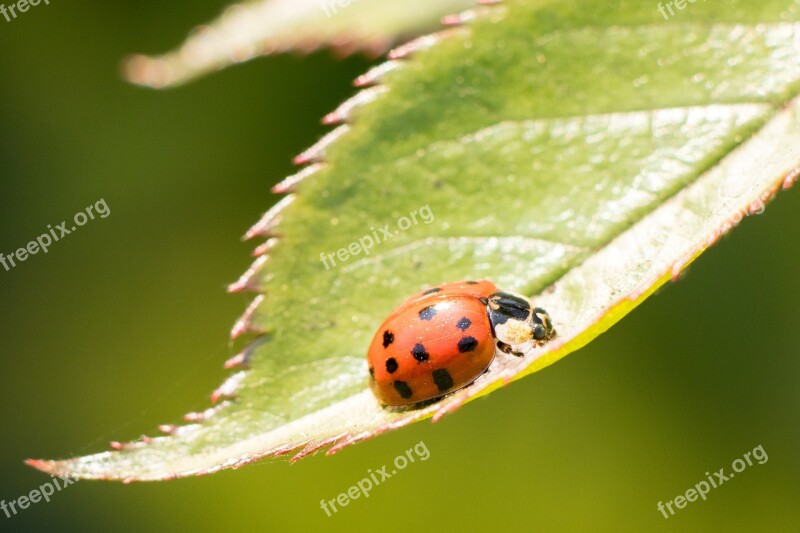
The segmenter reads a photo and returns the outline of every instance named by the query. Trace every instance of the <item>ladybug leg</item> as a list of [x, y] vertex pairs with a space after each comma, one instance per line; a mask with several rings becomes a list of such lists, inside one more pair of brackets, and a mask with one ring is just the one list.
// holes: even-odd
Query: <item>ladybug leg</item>
[[524, 355], [522, 352], [516, 351], [508, 344], [498, 341], [496, 346], [504, 353], [516, 356], [517, 357], [521, 357]]

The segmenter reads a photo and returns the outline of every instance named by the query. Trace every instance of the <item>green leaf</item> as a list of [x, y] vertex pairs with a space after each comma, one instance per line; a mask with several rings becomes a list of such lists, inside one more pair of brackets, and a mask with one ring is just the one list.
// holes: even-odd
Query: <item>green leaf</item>
[[[269, 238], [262, 257], [234, 289], [254, 288], [261, 293], [234, 331], [258, 336], [245, 355], [233, 362], [246, 364], [219, 392], [220, 404], [169, 435], [127, 445], [121, 450], [57, 462], [32, 461], [44, 471], [86, 478], [153, 480], [210, 472], [289, 452], [299, 457], [329, 445], [330, 451], [427, 417], [437, 418], [467, 402], [544, 367], [591, 341], [678, 273], [724, 233], [763, 206], [780, 187], [788, 188], [800, 173], [800, 112], [794, 99], [800, 87], [800, 3], [788, 0], [693, 3], [666, 22], [651, 3], [586, 1], [519, 2], [495, 8], [461, 31], [425, 41], [433, 46], [365, 78], [382, 84], [332, 116], [351, 121], [298, 159], [313, 165], [277, 189], [293, 191], [249, 233]], [[520, 358], [499, 354], [488, 372], [470, 386], [424, 408], [396, 411], [381, 408], [368, 390], [364, 353], [378, 324], [404, 297], [428, 285], [467, 278], [489, 278], [505, 289], [524, 293], [552, 314], [559, 339]], [[368, 236], [379, 237], [387, 224], [393, 236], [365, 252], [326, 268], [320, 259]], [[404, 231], [397, 229], [414, 212], [417, 220]]]
[[475, 6], [474, 0], [291, 0], [260, 0], [237, 4], [228, 8], [217, 20], [196, 30], [179, 49], [159, 57], [133, 56], [126, 61], [123, 71], [130, 82], [157, 88], [178, 85], [209, 72], [258, 56], [294, 50], [308, 52], [322, 46], [331, 46], [344, 55], [361, 49], [373, 53], [381, 53], [398, 38], [434, 29], [440, 17]]

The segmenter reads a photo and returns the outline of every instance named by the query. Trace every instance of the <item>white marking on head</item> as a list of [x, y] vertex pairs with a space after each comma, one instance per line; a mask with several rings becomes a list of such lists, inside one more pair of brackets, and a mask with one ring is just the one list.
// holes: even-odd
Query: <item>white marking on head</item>
[[512, 345], [519, 345], [532, 339], [532, 329], [529, 322], [515, 319], [508, 319], [505, 324], [500, 324], [495, 327], [495, 331], [498, 339], [502, 342]]

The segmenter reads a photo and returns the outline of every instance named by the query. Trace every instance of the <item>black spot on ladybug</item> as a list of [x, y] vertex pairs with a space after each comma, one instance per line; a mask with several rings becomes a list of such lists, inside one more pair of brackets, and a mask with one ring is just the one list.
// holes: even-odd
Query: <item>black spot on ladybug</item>
[[466, 284], [473, 285], [479, 284], [477, 283], [479, 282], [475, 281], [469, 280], [471, 281], [466, 281]]
[[464, 317], [459, 320], [459, 321], [456, 325], [457, 328], [463, 331], [465, 331], [470, 327], [471, 323], [471, 322], [468, 318]]
[[398, 368], [399, 367], [398, 363], [395, 358], [389, 358], [386, 362], [386, 370], [391, 374], [395, 372]]
[[371, 377], [374, 377], [374, 369], [373, 367], [369, 367], [369, 372]]
[[413, 392], [406, 382], [400, 381], [395, 381], [393, 384], [395, 389], [398, 393], [403, 399], [409, 399], [413, 394]]
[[423, 344], [417, 343], [414, 347], [411, 352], [412, 356], [420, 363], [425, 362], [429, 360], [429, 354], [426, 350]]
[[471, 352], [477, 347], [478, 341], [474, 337], [470, 336], [466, 336], [459, 340], [457, 344], [458, 348], [461, 353]]
[[440, 392], [444, 392], [448, 390], [453, 387], [454, 382], [452, 377], [446, 369], [436, 369], [432, 374], [434, 382], [437, 386]]
[[439, 288], [432, 288], [427, 290], [422, 293], [424, 295], [428, 295], [437, 293], [441, 291], [441, 289]]
[[387, 330], [383, 332], [383, 347], [386, 348], [391, 344], [394, 342], [394, 335], [391, 331]]
[[419, 311], [419, 319], [426, 321], [430, 321], [437, 313], [437, 312], [434, 306], [429, 306]]

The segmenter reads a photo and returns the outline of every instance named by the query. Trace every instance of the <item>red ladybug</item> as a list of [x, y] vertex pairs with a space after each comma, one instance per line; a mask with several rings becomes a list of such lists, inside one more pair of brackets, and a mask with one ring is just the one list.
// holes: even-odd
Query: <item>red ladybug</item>
[[446, 284], [426, 290], [406, 300], [384, 321], [373, 338], [367, 356], [370, 375], [370, 387], [382, 404], [393, 406], [412, 404], [440, 397], [468, 385], [484, 372], [495, 357], [495, 347], [519, 357], [523, 354], [515, 349], [528, 341], [540, 345], [554, 338], [556, 334], [548, 313], [540, 308], [534, 308], [526, 298], [501, 291], [490, 281], [465, 281]]

